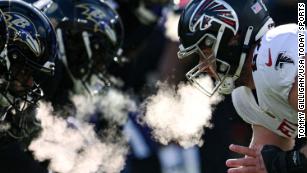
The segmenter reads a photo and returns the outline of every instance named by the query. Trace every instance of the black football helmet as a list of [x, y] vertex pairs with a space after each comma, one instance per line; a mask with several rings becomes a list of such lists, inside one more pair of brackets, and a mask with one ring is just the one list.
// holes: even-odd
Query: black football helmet
[[[190, 57], [198, 57], [200, 63], [186, 74], [186, 77], [206, 94], [212, 96], [218, 89], [221, 94], [230, 94], [234, 86], [234, 81], [239, 78], [243, 66], [245, 62], [246, 56], [251, 46], [263, 36], [274, 24], [268, 13], [267, 9], [262, 0], [246, 0], [242, 1], [234, 0], [192, 0], [186, 7], [181, 15], [178, 27], [178, 34], [181, 42], [178, 54], [179, 59]], [[216, 85], [211, 90], [199, 83], [197, 79], [203, 74], [210, 74]]]
[[[27, 105], [35, 104], [43, 95], [43, 91], [34, 80], [33, 77], [41, 73], [44, 74], [52, 75], [54, 70], [54, 62], [57, 52], [57, 47], [56, 36], [51, 24], [46, 16], [41, 12], [32, 6], [25, 2], [17, 0], [2, 0], [0, 3], [0, 8], [4, 15], [7, 27], [7, 37], [8, 37], [6, 46], [1, 53], [0, 64], [1, 75], [0, 80], [1, 93], [3, 96], [1, 99], [1, 107], [3, 107], [7, 110], [11, 110], [15, 112], [21, 112], [27, 108]], [[1, 34], [3, 29], [1, 25]], [[0, 34], [3, 38], [5, 35]], [[7, 111], [5, 111], [4, 115], [6, 115]]]
[[7, 43], [8, 39], [8, 35], [7, 26], [3, 12], [0, 9], [0, 51], [1, 53], [4, 49]]
[[81, 82], [83, 86], [87, 90], [89, 90], [90, 81], [93, 74], [100, 79], [102, 85], [109, 85], [110, 83], [107, 76], [106, 69], [110, 63], [116, 62], [120, 63], [124, 61], [121, 56], [122, 51], [123, 31], [122, 21], [116, 11], [111, 8], [108, 4], [100, 0], [55, 0], [41, 9], [45, 12], [50, 19], [56, 29], [58, 38], [60, 58], [66, 67], [68, 72], [74, 83]]

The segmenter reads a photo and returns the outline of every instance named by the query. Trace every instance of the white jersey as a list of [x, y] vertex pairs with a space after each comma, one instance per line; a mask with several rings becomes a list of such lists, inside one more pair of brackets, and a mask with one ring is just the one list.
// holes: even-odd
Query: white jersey
[[[294, 24], [287, 24], [272, 29], [265, 34], [262, 38], [259, 46], [255, 49], [253, 61], [254, 62], [253, 71], [253, 78], [255, 85], [257, 95], [258, 103], [251, 92], [251, 90], [245, 87], [240, 87], [234, 90], [232, 96], [234, 105], [239, 115], [248, 123], [253, 124], [261, 125], [269, 129], [279, 135], [288, 138], [295, 138], [297, 134], [297, 111], [292, 108], [288, 102], [288, 96], [296, 77], [298, 73], [298, 26]], [[306, 41], [306, 31], [305, 38]]]

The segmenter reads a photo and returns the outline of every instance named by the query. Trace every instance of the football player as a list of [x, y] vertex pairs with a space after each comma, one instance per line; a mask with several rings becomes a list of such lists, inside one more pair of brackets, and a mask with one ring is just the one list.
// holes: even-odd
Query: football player
[[0, 3], [0, 8], [3, 13], [0, 14], [0, 86], [1, 90], [0, 105], [0, 125], [1, 129], [0, 134], [0, 168], [1, 172], [9, 172], [14, 173], [29, 172], [46, 173], [49, 171], [33, 159], [30, 154], [25, 152], [25, 148], [31, 139], [36, 136], [40, 129], [40, 125], [35, 116], [35, 110], [37, 106], [37, 102], [45, 95], [39, 86], [36, 76], [52, 75], [55, 69], [54, 62], [57, 53], [56, 48], [57, 47], [56, 36], [51, 24], [46, 16], [32, 6], [24, 2], [16, 0], [2, 0]]
[[52, 75], [55, 69], [54, 62], [57, 52], [56, 48], [57, 48], [56, 36], [51, 24], [46, 16], [32, 6], [24, 2], [16, 0], [9, 1], [0, 1], [0, 9], [2, 10], [7, 26], [7, 42], [5, 47], [1, 53], [1, 96], [1, 125], [6, 125], [9, 129], [8, 134], [15, 138], [22, 138], [27, 136], [30, 128], [26, 122], [23, 122], [28, 118], [35, 118], [33, 117], [27, 117], [30, 113], [25, 113], [35, 107], [36, 107], [37, 101], [43, 97], [43, 91], [35, 81], [35, 76], [42, 75]]
[[[188, 79], [207, 95], [211, 96], [217, 92], [224, 94], [232, 93], [233, 103], [238, 113], [244, 120], [252, 125], [253, 135], [249, 148], [231, 144], [230, 149], [238, 153], [246, 155], [246, 158], [231, 159], [226, 162], [230, 173], [281, 173], [301, 173], [307, 171], [307, 146], [297, 150], [292, 150], [297, 132], [297, 122], [298, 110], [297, 106], [298, 96], [298, 80], [297, 82], [299, 60], [306, 59], [306, 56], [298, 57], [298, 26], [294, 24], [283, 25], [273, 28], [274, 23], [268, 14], [268, 10], [261, 0], [234, 1], [230, 0], [193, 0], [184, 10], [180, 19], [178, 32], [181, 44], [179, 48], [178, 56], [180, 59], [187, 58], [198, 58], [200, 63], [186, 74]], [[213, 89], [201, 83], [198, 79], [206, 73], [210, 75], [214, 82]]]

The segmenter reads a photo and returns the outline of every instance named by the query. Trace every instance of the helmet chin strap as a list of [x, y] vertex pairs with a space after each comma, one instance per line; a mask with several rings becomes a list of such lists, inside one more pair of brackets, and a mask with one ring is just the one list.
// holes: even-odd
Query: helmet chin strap
[[215, 42], [213, 53], [214, 51], [214, 56], [217, 57], [217, 54], [220, 43], [221, 40], [223, 35], [224, 35], [224, 33], [226, 26], [225, 25], [221, 25], [221, 27], [219, 29], [218, 34], [216, 40], [216, 44]]
[[226, 77], [223, 82], [220, 86], [218, 90], [219, 93], [222, 94], [226, 95], [231, 94], [231, 93], [235, 88], [234, 81], [232, 77]]
[[243, 66], [245, 62], [246, 57], [248, 52], [250, 40], [252, 33], [254, 28], [251, 26], [249, 26], [245, 36], [243, 47], [243, 50], [241, 54], [240, 59], [239, 65], [233, 77], [233, 79], [234, 81], [238, 79], [240, 76]]
[[[240, 59], [239, 65], [233, 77], [227, 77], [221, 86], [218, 91], [223, 94], [230, 94], [231, 92], [234, 88], [234, 82], [239, 78], [247, 55], [250, 41], [252, 33], [254, 28], [251, 26], [250, 25], [246, 33], [246, 35], [244, 41], [244, 45], [243, 47], [244, 49], [241, 54]], [[270, 28], [274, 23], [275, 22], [271, 19], [273, 18], [269, 18], [263, 26], [256, 35], [255, 38], [255, 40], [259, 40]], [[231, 79], [228, 79], [229, 78]]]
[[88, 55], [88, 58], [91, 59], [92, 57], [92, 52], [90, 44], [89, 33], [85, 31], [83, 31], [82, 34], [82, 36], [85, 48], [86, 48], [86, 51]]
[[244, 49], [241, 54], [240, 59], [240, 61], [235, 73], [234, 76], [230, 77], [226, 77], [225, 79], [218, 90], [219, 93], [224, 94], [230, 94], [235, 87], [234, 82], [239, 78], [245, 62], [248, 51], [248, 49], [252, 33], [254, 28], [251, 26], [249, 26], [245, 36], [243, 47]]
[[63, 30], [59, 28], [57, 29], [56, 30], [57, 38], [59, 47], [59, 51], [58, 52], [59, 56], [63, 63], [68, 73], [68, 74], [74, 83], [75, 81], [76, 83], [76, 79], [73, 76], [69, 68], [68, 69], [68, 65], [66, 55], [64, 43], [63, 38], [62, 31]]

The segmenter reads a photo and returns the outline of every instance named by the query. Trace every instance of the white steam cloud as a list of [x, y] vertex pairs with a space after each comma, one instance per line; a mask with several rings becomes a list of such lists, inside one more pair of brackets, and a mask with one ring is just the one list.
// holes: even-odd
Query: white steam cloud
[[72, 98], [77, 108], [76, 118], [70, 117], [66, 120], [56, 115], [52, 115], [51, 105], [41, 103], [37, 113], [37, 117], [40, 121], [43, 129], [41, 135], [30, 144], [29, 149], [34, 152], [35, 158], [41, 161], [46, 160], [50, 160], [50, 170], [61, 173], [96, 173], [100, 172], [107, 173], [118, 173], [124, 168], [126, 156], [128, 152], [128, 148], [126, 140], [122, 135], [118, 134], [118, 129], [111, 125], [109, 129], [104, 129], [105, 133], [98, 137], [93, 129], [93, 126], [84, 121], [89, 119], [89, 115], [93, 114], [96, 109], [102, 110], [104, 118], [116, 125], [123, 125], [127, 119], [128, 111], [135, 109], [135, 105], [129, 97], [116, 90], [109, 90], [104, 97], [94, 97], [90, 98], [82, 95], [75, 96]]
[[87, 120], [89, 115], [91, 115], [96, 112], [94, 111], [100, 110], [103, 114], [103, 118], [109, 121], [122, 125], [127, 121], [127, 115], [129, 111], [135, 111], [136, 109], [136, 105], [134, 101], [127, 95], [118, 90], [110, 88], [103, 96], [99, 95], [90, 96], [82, 95], [74, 95], [71, 99], [76, 107], [77, 107], [77, 119], [82, 120]]
[[[204, 127], [211, 127], [210, 121], [213, 109], [212, 106], [216, 104], [222, 100], [221, 96], [217, 95], [210, 97], [207, 96], [194, 87], [188, 84], [179, 83], [177, 91], [175, 88], [162, 83], [159, 87], [157, 94], [148, 98], [145, 104], [145, 115], [140, 119], [153, 129], [153, 136], [163, 144], [167, 144], [170, 142], [176, 142], [186, 148], [196, 145], [202, 146], [203, 142], [200, 138], [204, 132]], [[208, 78], [204, 78], [199, 82], [212, 86], [212, 81]]]

